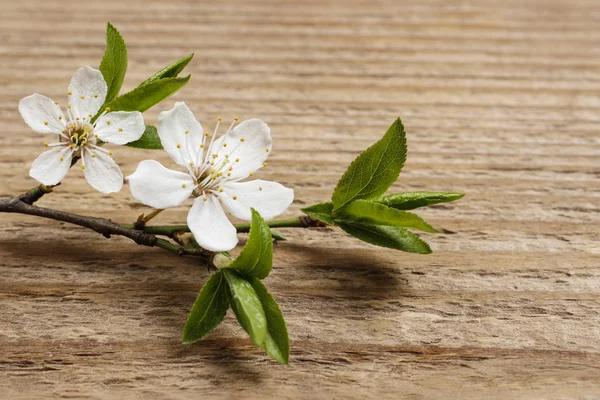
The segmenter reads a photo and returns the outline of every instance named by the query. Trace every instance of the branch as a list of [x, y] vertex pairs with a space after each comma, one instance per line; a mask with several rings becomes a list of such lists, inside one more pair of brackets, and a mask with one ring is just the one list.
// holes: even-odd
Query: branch
[[17, 197], [0, 200], [0, 212], [27, 214], [69, 223], [84, 227], [99, 233], [109, 239], [112, 235], [117, 235], [126, 237], [132, 240], [139, 245], [151, 247], [156, 246], [167, 250], [179, 255], [188, 255], [199, 256], [207, 260], [211, 259], [213, 253], [204, 249], [193, 247], [187, 247], [176, 245], [166, 240], [158, 238], [154, 235], [146, 232], [127, 228], [113, 222], [109, 219], [85, 216], [31, 205], [46, 193], [48, 193], [53, 189], [41, 185]]

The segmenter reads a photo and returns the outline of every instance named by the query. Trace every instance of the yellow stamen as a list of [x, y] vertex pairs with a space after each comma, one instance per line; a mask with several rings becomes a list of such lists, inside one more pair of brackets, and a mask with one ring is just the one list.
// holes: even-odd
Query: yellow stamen
[[237, 121], [240, 119], [238, 117], [234, 117], [234, 120]]
[[200, 148], [204, 149], [203, 148], [205, 147], [204, 144], [200, 144]]
[[253, 176], [253, 172], [251, 172], [250, 171], [249, 176]]
[[177, 148], [181, 148], [181, 145], [179, 144], [177, 144]]
[[208, 137], [209, 136], [209, 132], [205, 132], [205, 136]]
[[236, 158], [236, 162], [239, 162], [241, 160], [238, 158]]
[[228, 172], [227, 175], [228, 177], [231, 176], [231, 172]]
[[223, 188], [219, 188], [219, 192], [223, 192]]
[[96, 155], [94, 152], [92, 155], [92, 158], [95, 158], [96, 156]]
[[72, 95], [72, 91], [68, 91], [68, 95]]
[[48, 145], [48, 142], [44, 142], [44, 146], [48, 147], [49, 143]]
[[80, 96], [82, 100], [85, 100], [85, 96]]
[[49, 123], [46, 121], [43, 123], [47, 126]]
[[240, 138], [240, 142], [244, 142], [246, 140], [244, 138]]
[[185, 133], [186, 135], [189, 134], [189, 130], [186, 130]]
[[81, 169], [84, 170], [85, 168], [85, 166], [83, 165], [81, 165]]
[[121, 128], [119, 128], [119, 132], [123, 132], [123, 129]]
[[98, 94], [94, 94], [94, 98], [98, 98], [100, 96]]
[[265, 150], [268, 154], [269, 151], [269, 148], [265, 148]]
[[70, 110], [72, 107], [72, 106], [69, 102], [68, 107]]
[[64, 118], [61, 116], [59, 116], [58, 119], [61, 120]]
[[112, 155], [113, 154], [112, 149], [110, 152], [109, 150], [109, 155]]
[[263, 162], [263, 167], [267, 167], [268, 164], [265, 162], [264, 164]]
[[105, 110], [106, 112], [110, 112], [111, 108], [110, 110], [110, 107], [106, 107]]
[[193, 162], [189, 162], [189, 166], [194, 166], [194, 163]]
[[219, 116], [218, 121], [222, 121], [222, 118], [220, 117]]
[[109, 125], [111, 124], [111, 121], [110, 120], [106, 120], [106, 124]]
[[234, 199], [232, 200], [236, 200], [237, 198], [238, 197], [234, 195], [232, 198]]
[[214, 164], [214, 161], [209, 164], [212, 166], [214, 166], [215, 162]]
[[208, 199], [205, 195], [203, 198], [204, 201], [207, 201]]
[[259, 187], [259, 191], [262, 191], [263, 188], [261, 187]]
[[54, 102], [55, 105], [59, 105], [59, 102], [57, 101]]
[[227, 147], [227, 144], [225, 143], [224, 142], [223, 147]]
[[185, 183], [181, 185], [182, 188], [186, 188], [186, 184]]
[[60, 157], [60, 161], [64, 161], [64, 157]]

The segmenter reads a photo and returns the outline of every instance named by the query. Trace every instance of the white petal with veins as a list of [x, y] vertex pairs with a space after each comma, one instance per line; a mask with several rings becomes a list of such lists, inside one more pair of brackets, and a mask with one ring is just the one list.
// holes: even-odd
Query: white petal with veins
[[270, 133], [270, 129], [266, 123], [259, 119], [255, 119], [246, 120], [237, 125], [228, 135], [215, 140], [209, 154], [218, 154], [219, 159], [227, 155], [232, 169], [229, 179], [238, 179], [247, 177], [252, 173], [263, 167], [263, 165], [272, 150], [272, 139]]
[[65, 177], [71, 165], [72, 153], [70, 146], [60, 146], [47, 151], [38, 156], [35, 161], [34, 161], [30, 170], [30, 176], [45, 185], [56, 185]]
[[204, 133], [201, 125], [195, 118], [192, 112], [184, 102], [178, 102], [171, 110], [159, 113], [158, 122], [158, 131], [163, 147], [177, 164], [188, 167], [190, 162], [194, 164], [202, 160], [203, 149], [201, 147], [204, 142]]
[[97, 114], [105, 100], [107, 92], [107, 85], [101, 72], [88, 66], [84, 66], [77, 70], [73, 76], [69, 86], [69, 102], [73, 116], [88, 120]]
[[294, 193], [292, 189], [287, 188], [276, 182], [260, 180], [254, 180], [247, 182], [231, 182], [222, 184], [223, 192], [219, 192], [219, 199], [226, 211], [237, 218], [248, 220], [252, 220], [251, 207], [257, 210], [265, 220], [271, 219], [285, 212], [292, 202], [294, 197]]
[[161, 209], [173, 207], [177, 206], [187, 199], [191, 195], [194, 188], [194, 182], [191, 176], [188, 174], [168, 169], [158, 162], [153, 160], [146, 160], [139, 163], [135, 172], [127, 177], [132, 195], [136, 199], [142, 203], [154, 208]]
[[227, 218], [218, 200], [212, 194], [205, 197], [200, 197], [196, 198], [187, 218], [187, 223], [196, 240], [200, 246], [210, 251], [227, 251], [233, 249], [236, 245], [238, 241], [236, 229]]
[[111, 157], [103, 151], [90, 149], [86, 149], [83, 152], [84, 175], [89, 184], [101, 193], [106, 193], [119, 192], [123, 184], [123, 176], [119, 167]]
[[94, 132], [102, 141], [111, 143], [121, 145], [137, 140], [142, 136], [145, 130], [144, 121], [141, 112], [129, 112], [119, 111], [105, 114], [96, 121]]
[[36, 132], [44, 134], [60, 134], [65, 128], [65, 119], [62, 111], [56, 103], [48, 97], [38, 94], [34, 94], [22, 99], [19, 103], [19, 112], [26, 123]]

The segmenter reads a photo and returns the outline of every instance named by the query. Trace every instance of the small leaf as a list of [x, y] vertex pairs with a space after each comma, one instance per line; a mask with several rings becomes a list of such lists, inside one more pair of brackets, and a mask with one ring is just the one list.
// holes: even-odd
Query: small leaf
[[229, 307], [228, 294], [228, 287], [222, 272], [219, 271], [212, 275], [202, 288], [188, 316], [183, 335], [183, 343], [188, 344], [192, 343], [200, 339], [221, 323]]
[[369, 199], [381, 196], [398, 177], [406, 159], [407, 149], [405, 132], [401, 120], [397, 119], [390, 127], [383, 138], [367, 149], [352, 162], [337, 184], [332, 196], [332, 200], [335, 210], [339, 209], [351, 202], [358, 199]]
[[452, 192], [405, 192], [407, 193], [391, 194], [393, 195], [382, 196], [374, 200], [374, 201], [399, 210], [409, 210], [440, 203], [455, 201], [464, 197], [464, 194]]
[[268, 332], [263, 348], [272, 358], [282, 364], [287, 364], [289, 359], [289, 339], [285, 321], [282, 313], [277, 303], [273, 298], [263, 283], [258, 278], [251, 278], [250, 282], [262, 304], [266, 316]]
[[106, 47], [104, 55], [99, 68], [107, 84], [108, 89], [105, 104], [107, 104], [117, 97], [123, 83], [128, 65], [127, 50], [124, 40], [116, 28], [111, 24], [107, 22], [106, 39]]
[[141, 138], [135, 141], [127, 143], [126, 146], [136, 148], [158, 150], [163, 149], [163, 147], [159, 136], [156, 127], [152, 125], [146, 125], [146, 128]]
[[241, 326], [249, 335], [255, 345], [263, 347], [268, 334], [266, 317], [260, 300], [251, 284], [241, 275], [236, 271], [232, 269], [223, 269], [221, 270], [226, 278], [230, 292], [230, 304]]
[[135, 89], [118, 97], [108, 105], [111, 111], [138, 111], [143, 112], [167, 98], [183, 87], [189, 80], [191, 76], [189, 75], [184, 78], [166, 78], [154, 81], [144, 85], [139, 86]]
[[166, 78], [177, 77], [188, 64], [192, 59], [195, 53], [193, 53], [171, 64], [159, 71], [155, 74], [140, 84], [140, 86], [162, 79]]
[[417, 229], [431, 233], [439, 232], [420, 217], [415, 214], [385, 206], [385, 205], [364, 200], [356, 200], [343, 208], [336, 213], [335, 221], [339, 224], [344, 223], [364, 223], [372, 225], [383, 225]]
[[238, 257], [230, 264], [225, 267], [237, 270], [244, 275], [264, 279], [269, 275], [272, 265], [272, 235], [268, 226], [264, 220], [256, 210], [252, 209], [252, 222], [247, 243]]
[[324, 203], [320, 203], [312, 205], [301, 210], [303, 212], [310, 217], [315, 218], [329, 225], [334, 225], [334, 222], [332, 218], [333, 204], [334, 203], [328, 202]]
[[340, 227], [349, 234], [359, 239], [371, 244], [413, 253], [427, 254], [431, 253], [431, 249], [427, 243], [414, 234], [401, 227], [361, 224], [340, 224]]

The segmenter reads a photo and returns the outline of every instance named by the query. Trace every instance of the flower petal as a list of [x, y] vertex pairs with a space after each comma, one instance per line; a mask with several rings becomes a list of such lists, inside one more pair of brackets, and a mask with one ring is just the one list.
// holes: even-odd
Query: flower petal
[[271, 219], [285, 212], [292, 202], [294, 197], [294, 193], [292, 189], [287, 188], [276, 182], [260, 180], [254, 180], [247, 182], [229, 182], [222, 185], [223, 192], [219, 192], [219, 199], [226, 211], [237, 218], [245, 220], [251, 220], [252, 216], [250, 208], [256, 209], [264, 219]]
[[45, 185], [56, 185], [65, 177], [71, 165], [72, 155], [72, 150], [70, 146], [64, 146], [62, 147], [57, 147], [43, 153], [35, 159], [30, 170], [30, 176]]
[[256, 171], [262, 167], [272, 149], [272, 139], [270, 133], [270, 129], [266, 123], [259, 119], [254, 118], [242, 122], [233, 129], [227, 137], [223, 136], [214, 142], [210, 150], [211, 154], [218, 154], [220, 159], [227, 155], [230, 161], [230, 167], [232, 167], [230, 179], [238, 179], [247, 177], [251, 173]]
[[143, 160], [138, 166], [135, 172], [127, 177], [129, 183], [132, 196], [137, 200], [144, 204], [154, 208], [161, 209], [173, 207], [177, 206], [190, 196], [194, 188], [194, 182], [191, 176], [185, 173], [171, 170], [166, 168], [158, 162], [153, 160]]
[[171, 110], [160, 113], [158, 117], [158, 133], [164, 148], [175, 162], [182, 166], [189, 166], [190, 162], [196, 165], [202, 162], [204, 135], [202, 127], [186, 104], [182, 102], [177, 102]]
[[95, 189], [102, 193], [120, 192], [123, 184], [123, 176], [119, 167], [111, 157], [103, 151], [97, 150], [97, 151], [85, 148], [83, 152], [84, 175], [89, 184]]
[[145, 130], [144, 121], [141, 112], [128, 112], [120, 111], [118, 112], [111, 112], [104, 115], [98, 119], [95, 125], [94, 133], [103, 141], [115, 144], [122, 145], [139, 139], [143, 134]]
[[225, 251], [230, 250], [235, 247], [238, 242], [237, 233], [236, 229], [227, 218], [219, 202], [214, 196], [209, 194], [204, 197], [200, 197], [196, 198], [187, 218], [187, 223], [196, 240], [200, 246], [210, 251]]
[[39, 94], [34, 94], [22, 99], [19, 103], [19, 110], [22, 117], [27, 124], [36, 132], [44, 134], [59, 134], [66, 128], [65, 119], [62, 110], [54, 101], [47, 97]]
[[74, 117], [84, 118], [88, 120], [97, 114], [105, 100], [107, 92], [107, 85], [101, 72], [88, 66], [84, 66], [75, 72], [71, 80], [69, 87], [69, 103], [71, 111]]

